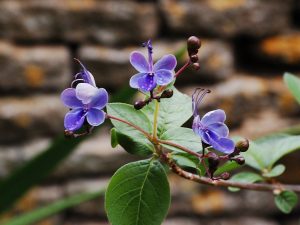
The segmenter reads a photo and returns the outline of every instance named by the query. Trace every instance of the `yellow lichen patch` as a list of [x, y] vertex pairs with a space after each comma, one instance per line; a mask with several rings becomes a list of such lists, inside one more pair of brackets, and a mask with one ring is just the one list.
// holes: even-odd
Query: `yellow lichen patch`
[[28, 65], [24, 70], [24, 74], [27, 84], [31, 87], [35, 87], [33, 88], [39, 87], [43, 84], [44, 80], [44, 72], [42, 68], [38, 66], [34, 65]]
[[214, 9], [217, 10], [222, 11], [237, 8], [244, 5], [246, 1], [247, 0], [207, 0], [209, 6]]
[[263, 41], [260, 47], [264, 54], [266, 54], [273, 57], [278, 57], [285, 61], [286, 62], [291, 63], [295, 63], [300, 62], [300, 35], [299, 33], [297, 34], [281, 35], [272, 37], [267, 39]]
[[32, 121], [29, 115], [25, 114], [20, 114], [15, 118], [14, 122], [19, 126], [23, 128], [25, 128], [29, 126]]
[[210, 213], [214, 213], [222, 211], [224, 208], [225, 202], [225, 198], [224, 194], [220, 191], [206, 191], [208, 192], [198, 194], [198, 195], [192, 197], [192, 207], [194, 211], [201, 214]]

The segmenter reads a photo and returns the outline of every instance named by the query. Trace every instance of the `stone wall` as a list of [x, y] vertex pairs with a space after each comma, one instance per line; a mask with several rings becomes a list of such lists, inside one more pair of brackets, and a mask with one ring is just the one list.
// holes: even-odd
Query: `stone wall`
[[[45, 149], [53, 138], [63, 132], [63, 117], [67, 110], [61, 103], [59, 97], [61, 91], [69, 85], [72, 77], [79, 68], [72, 58], [79, 58], [94, 75], [99, 85], [108, 89], [113, 93], [121, 87], [128, 85], [128, 79], [135, 73], [129, 62], [128, 55], [133, 50], [139, 48], [140, 44], [149, 38], [153, 39], [155, 58], [180, 50], [189, 36], [196, 35], [202, 39], [202, 47], [199, 53], [201, 68], [199, 72], [190, 70], [178, 79], [177, 84], [182, 91], [190, 95], [195, 87], [209, 87], [213, 92], [205, 99], [202, 109], [204, 111], [219, 107], [224, 109], [228, 116], [227, 120], [233, 134], [253, 138], [300, 123], [300, 109], [283, 84], [281, 75], [286, 71], [300, 74], [300, 5], [297, 0], [158, 0], [151, 1], [131, 0], [25, 0], [0, 0], [0, 180], [32, 157]], [[275, 207], [270, 194], [253, 192], [229, 193], [225, 190], [205, 187], [170, 176], [172, 187], [173, 202], [165, 225], [239, 224], [290, 225], [297, 224], [299, 217], [296, 212], [288, 217], [284, 217]], [[69, 195], [89, 190], [96, 190], [105, 185], [112, 173], [120, 166], [136, 158], [127, 154], [121, 148], [111, 149], [107, 126], [95, 137], [87, 140], [45, 181], [25, 196], [12, 212], [8, 213], [5, 217], [40, 206]], [[102, 201], [96, 200], [79, 206], [45, 221], [39, 224], [87, 225], [107, 225]], [[288, 182], [299, 182], [299, 153], [295, 153], [288, 161], [288, 174], [282, 179]], [[183, 58], [179, 65], [185, 63]]]

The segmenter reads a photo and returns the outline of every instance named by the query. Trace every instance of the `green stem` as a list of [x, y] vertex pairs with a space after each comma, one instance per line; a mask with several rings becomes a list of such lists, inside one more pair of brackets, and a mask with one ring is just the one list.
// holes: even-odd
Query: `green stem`
[[156, 141], [157, 139], [157, 123], [159, 108], [159, 103], [156, 99], [155, 104], [154, 118], [153, 125], [153, 140]]

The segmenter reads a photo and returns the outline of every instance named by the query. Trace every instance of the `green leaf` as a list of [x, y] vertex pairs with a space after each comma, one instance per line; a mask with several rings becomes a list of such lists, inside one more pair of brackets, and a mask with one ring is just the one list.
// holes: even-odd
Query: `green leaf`
[[[192, 129], [188, 128], [180, 127], [174, 127], [161, 134], [159, 139], [163, 140], [167, 140], [185, 147], [192, 151], [196, 152], [200, 152], [202, 151], [202, 147], [201, 138], [194, 133]], [[162, 144], [164, 147], [177, 152], [184, 152], [180, 149], [166, 144]]]
[[[146, 138], [144, 134], [132, 127], [124, 123], [111, 119], [112, 124], [116, 127], [116, 131], [113, 138], [117, 138], [113, 141], [117, 141], [127, 152], [134, 154], [144, 155], [148, 155], [152, 152], [154, 148], [151, 142]], [[122, 103], [110, 103], [107, 107], [108, 114], [122, 119], [138, 126], [147, 132], [151, 134], [151, 124], [148, 118], [141, 110], [137, 110], [131, 105], [126, 104]]]
[[163, 166], [158, 161], [148, 160], [143, 160], [127, 164], [120, 168], [113, 176], [106, 191], [105, 200], [105, 207], [109, 221], [113, 225], [160, 225], [165, 217], [167, 213], [170, 203], [170, 191], [168, 181]]
[[290, 73], [285, 73], [284, 76], [284, 81], [290, 91], [293, 95], [299, 104], [300, 102], [300, 78]]
[[219, 167], [218, 168], [214, 174], [215, 175], [219, 175], [225, 172], [229, 172], [238, 168], [242, 166], [240, 165], [234, 161], [229, 161], [225, 163]]
[[115, 148], [118, 144], [117, 136], [116, 131], [117, 133], [116, 128], [112, 128], [110, 132], [111, 134], [111, 144], [112, 148]]
[[181, 167], [188, 167], [197, 169], [197, 168], [199, 164], [199, 159], [198, 159], [194, 156], [187, 153], [175, 153], [177, 154], [172, 154], [172, 158], [176, 163], [178, 165]]
[[67, 209], [78, 205], [82, 203], [99, 197], [103, 195], [105, 190], [104, 189], [99, 191], [91, 193], [87, 193], [79, 194], [66, 198], [37, 209], [33, 211], [20, 215], [5, 222], [5, 225], [29, 225], [34, 224], [51, 216]]
[[268, 177], [268, 178], [280, 176], [285, 170], [285, 166], [281, 164], [278, 165], [276, 165], [273, 169], [272, 167], [271, 171], [264, 171], [263, 174], [264, 177]]
[[261, 171], [266, 170], [270, 170], [275, 163], [281, 158], [285, 155], [300, 149], [300, 136], [292, 136], [285, 134], [278, 134], [270, 136], [254, 141], [256, 142], [250, 142], [250, 146], [247, 152], [241, 154], [245, 157], [246, 164], [252, 167]]
[[121, 145], [128, 153], [141, 156], [148, 156], [154, 152], [154, 147], [152, 143], [147, 139], [143, 138], [141, 139], [140, 137], [139, 139], [133, 138], [127, 135], [122, 133], [115, 129], [114, 134], [114, 141], [116, 141], [116, 143]]
[[292, 210], [296, 205], [298, 201], [298, 197], [297, 194], [291, 191], [284, 191], [277, 195], [276, 195], [274, 200], [276, 205], [282, 212], [287, 214], [291, 212]]
[[[158, 121], [158, 135], [174, 127], [179, 127], [183, 125], [192, 115], [192, 101], [190, 97], [180, 92], [175, 88], [173, 89], [174, 93], [173, 96], [170, 98], [161, 99], [160, 103]], [[153, 118], [155, 106], [155, 102], [153, 101], [141, 110], [148, 115], [153, 125]]]
[[[48, 175], [64, 160], [74, 151], [81, 141], [86, 140], [86, 138], [67, 139], [63, 136], [59, 136], [53, 140], [49, 147], [19, 168], [18, 168], [10, 175], [0, 182], [0, 191], [1, 195], [0, 208], [0, 213], [1, 213], [7, 210], [21, 197], [32, 187], [41, 181], [45, 177]], [[136, 92], [136, 91], [130, 88], [125, 88], [110, 97], [112, 102], [117, 101], [122, 101], [126, 102], [130, 101]], [[102, 127], [102, 126], [95, 128], [93, 134]]]
[[[230, 180], [231, 181], [245, 183], [254, 183], [260, 181], [264, 180], [263, 179], [261, 176], [255, 173], [251, 172], [242, 172], [233, 176]], [[228, 189], [231, 191], [236, 192], [234, 191], [238, 191], [241, 189], [234, 187], [229, 187]]]

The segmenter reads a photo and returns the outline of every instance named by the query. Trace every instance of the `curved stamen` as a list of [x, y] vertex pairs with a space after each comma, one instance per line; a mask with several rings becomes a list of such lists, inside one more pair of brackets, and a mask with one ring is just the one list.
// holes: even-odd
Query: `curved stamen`
[[[200, 88], [196, 88], [192, 96], [192, 100], [193, 104], [192, 103], [193, 111], [193, 115], [196, 116], [197, 116], [197, 112], [199, 107], [198, 107], [202, 100], [205, 96], [207, 94], [211, 92], [209, 89]], [[196, 94], [196, 98], [195, 96]]]
[[[76, 85], [74, 85], [76, 81], [77, 83], [78, 81], [78, 85], [80, 83], [84, 83], [84, 79], [79, 79], [81, 78], [77, 79], [76, 79], [72, 81], [71, 86], [73, 88], [75, 88]], [[76, 75], [75, 74], [75, 76], [76, 76]]]
[[149, 40], [141, 45], [144, 47], [147, 47], [148, 51], [148, 57], [149, 71], [151, 71], [152, 73], [153, 67], [153, 57], [152, 59], [153, 49], [151, 40]]

